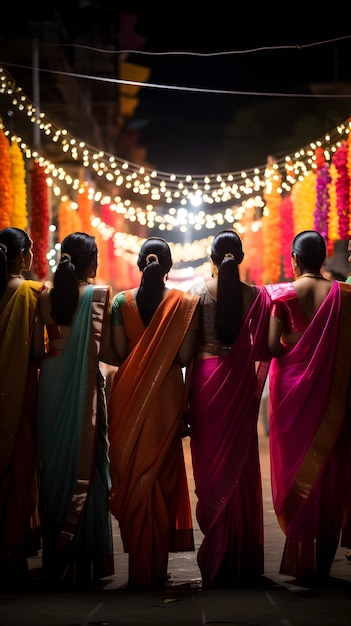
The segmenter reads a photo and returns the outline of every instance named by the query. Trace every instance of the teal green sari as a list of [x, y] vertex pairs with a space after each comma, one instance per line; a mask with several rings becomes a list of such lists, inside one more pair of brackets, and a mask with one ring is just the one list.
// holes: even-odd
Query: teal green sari
[[64, 350], [44, 360], [40, 370], [38, 401], [38, 443], [40, 466], [39, 505], [43, 543], [43, 573], [53, 579], [68, 582], [90, 582], [114, 573], [111, 517], [109, 510], [110, 479], [107, 452], [107, 430], [105, 380], [99, 368], [99, 355], [105, 316], [109, 298], [109, 288], [95, 288], [91, 286], [85, 292], [77, 309], [71, 331]]

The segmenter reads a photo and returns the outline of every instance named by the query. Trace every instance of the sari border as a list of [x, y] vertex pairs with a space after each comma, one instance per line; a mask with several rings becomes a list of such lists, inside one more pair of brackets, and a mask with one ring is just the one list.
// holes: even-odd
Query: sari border
[[337, 440], [342, 430], [345, 420], [345, 404], [339, 401], [341, 396], [347, 398], [349, 387], [348, 378], [342, 375], [345, 368], [351, 369], [351, 335], [350, 331], [351, 325], [351, 306], [347, 306], [346, 298], [351, 296], [351, 290], [340, 283], [339, 286], [342, 300], [340, 309], [338, 342], [330, 398], [324, 416], [301, 465], [291, 489], [286, 498], [278, 517], [278, 521], [285, 534], [290, 521], [310, 494], [316, 481], [323, 471], [334, 448]]

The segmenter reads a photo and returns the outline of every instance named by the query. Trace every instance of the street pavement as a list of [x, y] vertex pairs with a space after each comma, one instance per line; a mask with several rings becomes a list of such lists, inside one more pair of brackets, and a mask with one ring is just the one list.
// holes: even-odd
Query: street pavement
[[[40, 556], [30, 560], [33, 581], [28, 589], [0, 592], [0, 625], [70, 626], [157, 625], [173, 626], [185, 624], [195, 626], [207, 624], [214, 626], [351, 626], [351, 563], [345, 557], [345, 548], [338, 548], [330, 578], [326, 582], [304, 587], [293, 579], [279, 574], [279, 567], [284, 541], [284, 536], [276, 520], [272, 505], [269, 470], [269, 438], [264, 434], [261, 421], [259, 427], [260, 453], [263, 487], [265, 534], [265, 573], [259, 586], [252, 588], [225, 590], [202, 590], [200, 575], [196, 560], [196, 553], [171, 553], [169, 559], [170, 581], [164, 589], [155, 591], [132, 591], [127, 589], [127, 557], [123, 552], [118, 526], [114, 520], [115, 575], [105, 580], [98, 586], [83, 590], [47, 590], [40, 578], [35, 576], [41, 565]], [[196, 548], [200, 545], [202, 535], [196, 523], [195, 512], [196, 499], [194, 488], [188, 437], [183, 441], [193, 510]]]

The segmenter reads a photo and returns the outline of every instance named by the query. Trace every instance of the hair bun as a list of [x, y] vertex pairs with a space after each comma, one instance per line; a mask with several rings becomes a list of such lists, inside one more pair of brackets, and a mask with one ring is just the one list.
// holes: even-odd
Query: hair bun
[[150, 264], [150, 263], [154, 262], [158, 263], [159, 261], [157, 254], [151, 253], [146, 256], [146, 264]]

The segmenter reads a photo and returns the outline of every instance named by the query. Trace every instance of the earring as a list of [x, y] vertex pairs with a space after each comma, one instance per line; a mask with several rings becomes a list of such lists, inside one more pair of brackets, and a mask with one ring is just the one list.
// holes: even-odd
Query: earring
[[297, 264], [294, 264], [293, 269], [294, 278], [296, 279], [300, 278], [301, 274], [301, 271]]
[[301, 271], [298, 266], [298, 264], [296, 260], [296, 254], [294, 253], [292, 253], [291, 263], [293, 271], [294, 278], [296, 279], [300, 278], [301, 272]]
[[214, 278], [218, 276], [218, 269], [211, 259], [210, 264], [211, 262], [211, 274], [212, 278]]

